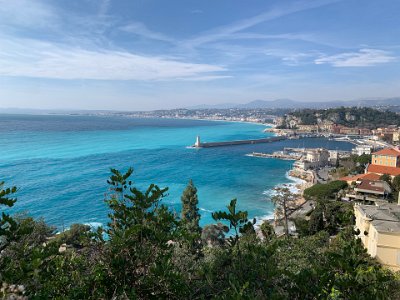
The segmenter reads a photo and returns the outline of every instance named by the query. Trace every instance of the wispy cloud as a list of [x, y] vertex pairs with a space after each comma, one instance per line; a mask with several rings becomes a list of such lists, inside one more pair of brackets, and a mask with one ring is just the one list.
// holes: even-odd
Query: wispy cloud
[[53, 24], [54, 25], [56, 19], [58, 18], [56, 13], [53, 8], [46, 4], [38, 1], [24, 0], [0, 0], [0, 17], [2, 26], [6, 25], [19, 27], [38, 28], [49, 27]]
[[133, 22], [129, 24], [121, 27], [120, 26], [120, 30], [122, 30], [126, 32], [132, 33], [145, 38], [157, 40], [167, 42], [174, 43], [175, 41], [174, 39], [167, 36], [161, 33], [153, 31], [146, 27], [146, 25], [142, 23], [138, 22]]
[[322, 0], [318, 1], [314, 0], [303, 1], [297, 1], [291, 4], [281, 5], [263, 13], [243, 20], [213, 29], [198, 36], [182, 43], [185, 47], [195, 47], [207, 43], [217, 41], [222, 39], [226, 39], [234, 34], [252, 27], [256, 25], [298, 12], [320, 7], [323, 6], [340, 1], [341, 0]]
[[179, 78], [180, 80], [187, 81], [211, 81], [221, 79], [226, 79], [233, 78], [233, 76], [229, 75], [207, 75], [203, 76], [199, 76], [191, 77]]
[[335, 67], [363, 67], [374, 66], [380, 64], [388, 63], [393, 61], [397, 58], [393, 57], [390, 52], [382, 50], [374, 49], [361, 49], [357, 52], [342, 53], [330, 56], [324, 56], [319, 58], [315, 60], [315, 64], [329, 64]]
[[157, 56], [144, 56], [124, 51], [115, 51], [104, 49], [86, 50], [65, 45], [58, 45], [26, 39], [0, 39], [2, 46], [0, 53], [0, 76], [15, 76], [39, 78], [66, 79], [122, 80], [168, 80], [185, 78], [194, 80], [215, 79], [219, 78], [219, 72], [226, 71], [225, 68], [217, 65], [189, 63]]
[[100, 17], [105, 16], [107, 14], [109, 9], [111, 5], [111, 0], [104, 0], [100, 1], [99, 7], [98, 14]]

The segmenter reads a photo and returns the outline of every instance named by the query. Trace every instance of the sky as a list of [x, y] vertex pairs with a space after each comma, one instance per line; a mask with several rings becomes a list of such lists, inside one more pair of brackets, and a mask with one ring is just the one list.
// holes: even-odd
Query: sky
[[0, 107], [50, 109], [152, 110], [194, 106], [201, 104], [244, 103], [259, 99], [267, 100], [290, 99], [301, 101], [323, 101], [394, 97], [400, 96], [400, 0], [392, 0], [167, 0], [0, 0]]

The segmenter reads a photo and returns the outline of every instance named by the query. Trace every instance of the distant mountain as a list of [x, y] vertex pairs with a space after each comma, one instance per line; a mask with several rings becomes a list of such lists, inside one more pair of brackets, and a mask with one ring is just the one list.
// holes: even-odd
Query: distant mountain
[[234, 108], [251, 109], [264, 108], [275, 109], [279, 108], [294, 109], [310, 108], [319, 109], [323, 109], [339, 107], [343, 106], [348, 107], [352, 106], [365, 107], [400, 106], [400, 97], [393, 98], [371, 99], [367, 99], [344, 101], [325, 101], [313, 102], [297, 101], [289, 99], [278, 99], [270, 101], [264, 100], [255, 100], [248, 103], [242, 104], [227, 103], [214, 105], [200, 105], [187, 108], [189, 109], [221, 109]]
[[191, 109], [225, 109], [234, 108], [238, 106], [238, 104], [236, 103], [220, 103], [222, 104], [211, 105], [207, 105], [205, 104], [188, 107], [186, 108]]

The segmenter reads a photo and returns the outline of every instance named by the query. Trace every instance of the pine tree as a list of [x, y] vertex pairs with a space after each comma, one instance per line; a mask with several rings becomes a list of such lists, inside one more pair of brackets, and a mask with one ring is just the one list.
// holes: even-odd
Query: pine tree
[[[17, 228], [17, 224], [13, 218], [8, 214], [1, 210], [0, 219], [0, 251], [5, 247], [7, 240]], [[17, 199], [11, 197], [17, 192], [17, 188], [15, 186], [10, 188], [4, 188], [4, 182], [0, 182], [0, 206], [12, 207], [15, 203]]]
[[191, 179], [188, 184], [181, 197], [182, 207], [182, 211], [181, 218], [182, 216], [182, 221], [187, 230], [191, 233], [196, 233], [201, 234], [201, 229], [199, 225], [200, 216], [198, 206], [198, 202], [197, 189], [194, 185]]
[[288, 222], [290, 217], [293, 212], [297, 210], [299, 206], [298, 206], [296, 202], [298, 197], [298, 195], [292, 193], [285, 184], [284, 187], [275, 189], [277, 194], [271, 198], [272, 202], [276, 205], [275, 212], [275, 216], [278, 221], [283, 221], [285, 236], [288, 237], [289, 235], [289, 227]]

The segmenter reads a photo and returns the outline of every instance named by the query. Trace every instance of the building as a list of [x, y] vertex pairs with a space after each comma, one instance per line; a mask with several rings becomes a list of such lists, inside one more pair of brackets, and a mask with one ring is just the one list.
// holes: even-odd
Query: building
[[378, 203], [386, 202], [388, 197], [392, 192], [391, 188], [387, 182], [380, 180], [369, 180], [363, 179], [355, 182], [356, 184], [352, 192], [346, 193], [346, 197], [351, 200], [359, 201], [380, 202]]
[[369, 145], [357, 145], [356, 147], [352, 149], [352, 154], [360, 156], [360, 155], [367, 154], [367, 155], [371, 154], [373, 147]]
[[307, 149], [306, 151], [305, 160], [309, 161], [314, 167], [321, 167], [325, 166], [329, 164], [329, 159], [330, 155], [328, 150], [321, 148], [317, 148], [315, 149]]
[[335, 166], [338, 162], [339, 158], [339, 151], [335, 150], [329, 150], [329, 163], [331, 166]]
[[318, 125], [297, 125], [298, 132], [299, 131], [305, 132], [307, 133], [311, 133], [318, 132], [319, 130], [319, 129]]
[[374, 173], [380, 175], [388, 174], [389, 175], [393, 178], [394, 177], [400, 175], [400, 168], [396, 167], [389, 167], [378, 165], [373, 164], [369, 164], [366, 169], [366, 173]]
[[329, 165], [333, 163], [335, 156], [337, 160], [337, 151], [333, 152], [333, 156], [331, 161], [331, 153], [327, 149], [321, 148], [312, 148], [310, 149], [304, 149], [301, 159], [297, 160], [293, 165], [293, 167], [302, 170], [307, 170], [309, 169], [323, 167]]
[[362, 180], [366, 180], [375, 181], [379, 180], [381, 175], [380, 175], [373, 173], [368, 173], [366, 174], [360, 174], [352, 176], [348, 176], [340, 178], [339, 180], [345, 181], [349, 184], [348, 185], [356, 184], [357, 182], [361, 182]]
[[381, 150], [377, 152], [372, 153], [372, 164], [375, 165], [400, 168], [400, 150], [397, 148], [387, 148]]
[[393, 133], [393, 142], [397, 142], [396, 143], [400, 142], [400, 131], [397, 131]]
[[399, 148], [386, 148], [379, 151], [372, 153], [372, 159], [371, 164], [368, 165], [365, 171], [365, 173], [371, 174], [372, 173], [380, 175], [389, 174], [392, 178], [399, 175], [400, 175], [400, 152]]
[[374, 257], [383, 265], [394, 271], [400, 271], [400, 205], [392, 204], [386, 204], [381, 206], [371, 205], [355, 205], [354, 208], [356, 220], [356, 227], [360, 232], [359, 236], [364, 246], [369, 254]]

